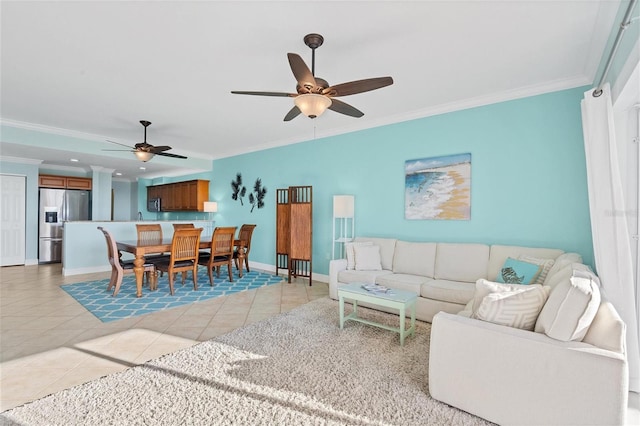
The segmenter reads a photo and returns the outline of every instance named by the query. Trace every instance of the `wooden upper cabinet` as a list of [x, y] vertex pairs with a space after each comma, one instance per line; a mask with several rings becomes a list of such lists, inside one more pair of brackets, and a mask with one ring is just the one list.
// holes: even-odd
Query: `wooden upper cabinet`
[[70, 189], [74, 189], [91, 190], [92, 188], [92, 179], [87, 178], [83, 178], [67, 177], [67, 188]]
[[92, 190], [92, 179], [90, 178], [73, 177], [53, 175], [39, 175], [39, 187], [66, 189], [71, 189]]
[[209, 180], [193, 180], [188, 181], [152, 186], [147, 187], [147, 198], [161, 198], [161, 211], [204, 211], [204, 202], [208, 201], [209, 193]]

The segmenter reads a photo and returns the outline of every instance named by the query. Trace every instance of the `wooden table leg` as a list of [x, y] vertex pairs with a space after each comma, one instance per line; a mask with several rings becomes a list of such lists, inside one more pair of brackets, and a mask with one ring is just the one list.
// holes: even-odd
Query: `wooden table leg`
[[144, 256], [136, 255], [134, 262], [134, 268], [133, 268], [136, 278], [136, 296], [141, 298], [142, 294], [142, 290], [144, 271]]
[[239, 246], [237, 250], [238, 254], [237, 258], [238, 264], [238, 268], [239, 276], [241, 279], [243, 275], [243, 271], [245, 256], [245, 251], [243, 246]]

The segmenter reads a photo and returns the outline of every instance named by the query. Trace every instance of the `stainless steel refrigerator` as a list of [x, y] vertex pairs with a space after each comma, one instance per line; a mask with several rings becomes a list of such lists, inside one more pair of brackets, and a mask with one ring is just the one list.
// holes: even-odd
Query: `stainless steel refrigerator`
[[39, 192], [39, 263], [62, 262], [63, 221], [72, 221], [91, 220], [91, 191], [79, 190], [51, 189], [41, 188]]

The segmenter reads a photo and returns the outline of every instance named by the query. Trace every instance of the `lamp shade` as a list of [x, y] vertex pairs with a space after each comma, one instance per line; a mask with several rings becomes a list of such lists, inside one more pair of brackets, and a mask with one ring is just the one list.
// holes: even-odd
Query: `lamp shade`
[[207, 201], [206, 202], [205, 200], [203, 210], [204, 208], [204, 212], [217, 212], [217, 202]]
[[331, 99], [326, 96], [318, 94], [302, 94], [294, 98], [294, 103], [301, 111], [304, 114], [310, 118], [315, 118], [323, 114], [324, 112], [332, 103]]
[[150, 160], [154, 157], [155, 154], [149, 152], [141, 151], [135, 151], [134, 154], [140, 161], [145, 162], [149, 161]]
[[354, 201], [355, 197], [352, 195], [334, 195], [333, 200], [333, 213], [334, 217], [339, 218], [354, 218]]

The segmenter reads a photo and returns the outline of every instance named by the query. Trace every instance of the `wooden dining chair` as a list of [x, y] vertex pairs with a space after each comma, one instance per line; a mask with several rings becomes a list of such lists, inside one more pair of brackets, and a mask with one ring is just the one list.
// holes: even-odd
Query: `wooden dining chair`
[[173, 226], [174, 230], [179, 229], [190, 229], [195, 228], [194, 224], [192, 223], [182, 223], [180, 224], [173, 224]]
[[[107, 292], [114, 288], [113, 294], [114, 298], [118, 293], [125, 273], [132, 272], [134, 267], [133, 260], [122, 261], [120, 257], [120, 253], [117, 249], [116, 243], [110, 232], [102, 227], [97, 227], [104, 235], [106, 240], [108, 257], [109, 262], [112, 267], [112, 272], [110, 281], [107, 288]], [[143, 265], [146, 278], [151, 288], [155, 287], [156, 273], [154, 264], [150, 263], [146, 263]]]
[[[247, 272], [250, 272], [249, 265], [249, 254], [251, 246], [251, 242], [252, 234], [254, 230], [257, 225], [253, 224], [243, 224], [240, 229], [238, 236], [238, 239], [243, 241], [244, 245], [243, 247], [244, 251], [244, 262]], [[238, 264], [238, 249], [237, 247], [233, 254], [234, 261], [237, 269], [239, 270], [243, 266]]]
[[[149, 245], [162, 243], [163, 239], [163, 232], [160, 224], [136, 224], [137, 238], [138, 244], [149, 244]], [[150, 263], [165, 262], [169, 260], [169, 255], [162, 253], [152, 254], [145, 256], [145, 260]], [[161, 276], [164, 274], [161, 271]]]
[[190, 229], [178, 229], [174, 231], [171, 248], [171, 252], [168, 261], [163, 261], [155, 263], [156, 269], [167, 272], [169, 280], [170, 294], [174, 296], [174, 280], [176, 272], [182, 272], [182, 285], [184, 285], [186, 280], [187, 272], [191, 270], [194, 284], [194, 290], [197, 290], [197, 273], [199, 253], [200, 236], [203, 228], [194, 228]]
[[220, 273], [220, 267], [226, 265], [228, 269], [229, 280], [233, 283], [232, 269], [234, 242], [234, 238], [237, 227], [215, 227], [211, 240], [210, 253], [200, 253], [199, 264], [206, 266], [211, 287], [213, 284], [213, 268], [216, 268], [216, 276], [219, 277]]

